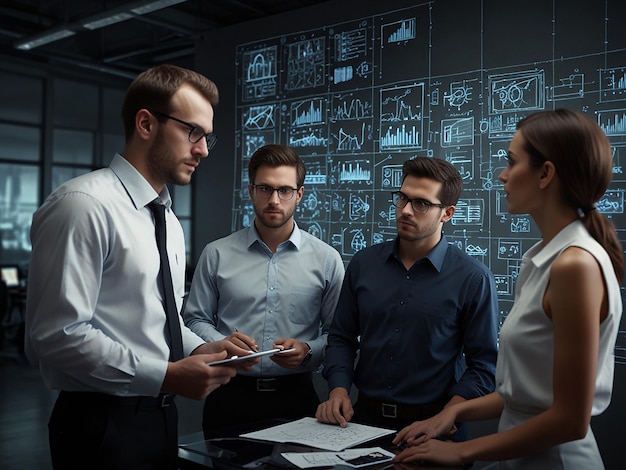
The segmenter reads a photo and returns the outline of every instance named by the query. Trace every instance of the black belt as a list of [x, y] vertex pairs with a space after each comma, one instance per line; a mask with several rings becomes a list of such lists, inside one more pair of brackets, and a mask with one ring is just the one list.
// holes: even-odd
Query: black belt
[[388, 402], [372, 399], [359, 393], [357, 403], [361, 407], [368, 413], [384, 418], [414, 421], [428, 419], [441, 411], [445, 405], [445, 402], [416, 405], [406, 405]]
[[124, 406], [140, 408], [163, 408], [168, 407], [174, 402], [175, 394], [161, 393], [157, 397], [145, 396], [118, 396], [95, 392], [61, 391], [58, 397], [69, 401], [87, 406]]
[[239, 388], [262, 392], [272, 392], [287, 389], [293, 390], [294, 387], [312, 384], [312, 373], [305, 373], [295, 374], [273, 377], [254, 377], [241, 375], [239, 374], [232, 378], [228, 384]]

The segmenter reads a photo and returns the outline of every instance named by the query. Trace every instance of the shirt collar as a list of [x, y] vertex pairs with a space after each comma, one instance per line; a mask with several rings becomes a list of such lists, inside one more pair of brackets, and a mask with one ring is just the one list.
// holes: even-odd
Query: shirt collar
[[[302, 235], [294, 219], [294, 227], [292, 232], [289, 238], [284, 242], [279, 245], [282, 246], [287, 243], [291, 244], [299, 251], [301, 246], [302, 240]], [[259, 234], [253, 221], [249, 228], [248, 226], [247, 242], [247, 246], [249, 247], [256, 242], [264, 244]]]
[[[439, 272], [441, 271], [448, 248], [448, 242], [446, 236], [442, 234], [441, 238], [437, 245], [423, 258], [429, 261], [435, 269]], [[388, 250], [387, 257], [392, 257], [399, 260], [399, 239], [397, 236], [393, 244], [390, 244]]]
[[543, 242], [539, 242], [534, 245], [527, 251], [526, 255], [536, 267], [540, 266], [551, 261], [556, 255], [562, 251], [564, 246], [568, 246], [573, 241], [581, 236], [588, 236], [588, 233], [582, 221], [579, 219], [574, 221], [562, 229], [547, 245], [543, 246]]
[[159, 195], [154, 189], [135, 167], [131, 164], [120, 154], [116, 154], [111, 162], [110, 167], [122, 184], [134, 205], [136, 209], [142, 208], [154, 200], [157, 199], [169, 209], [172, 203], [170, 194], [166, 184]]

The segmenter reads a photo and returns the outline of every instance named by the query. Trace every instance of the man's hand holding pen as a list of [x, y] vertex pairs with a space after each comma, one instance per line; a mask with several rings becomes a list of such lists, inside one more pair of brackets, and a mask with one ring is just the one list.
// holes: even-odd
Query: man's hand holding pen
[[[259, 350], [253, 338], [235, 330], [232, 334], [220, 341], [210, 342], [204, 344], [194, 350], [192, 354], [207, 353], [216, 353], [226, 351], [228, 358], [235, 356], [241, 357]], [[260, 362], [261, 358], [256, 358], [230, 364], [226, 366], [242, 370], [249, 371], [254, 366]]]
[[[224, 347], [228, 353], [228, 357], [238, 356], [241, 357], [259, 350], [258, 346], [253, 338], [235, 329], [234, 332], [223, 340]], [[232, 364], [231, 367], [234, 367], [239, 370], [249, 371], [254, 366], [261, 362], [260, 357]]]
[[259, 349], [258, 346], [253, 338], [243, 333], [239, 332], [239, 330], [235, 328], [233, 333], [226, 338], [229, 341], [238, 347], [246, 349], [252, 352], [258, 352]]

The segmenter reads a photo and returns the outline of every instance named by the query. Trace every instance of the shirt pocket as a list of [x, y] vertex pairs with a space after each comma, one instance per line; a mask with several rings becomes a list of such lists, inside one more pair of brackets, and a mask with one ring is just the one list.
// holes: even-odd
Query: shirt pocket
[[422, 313], [428, 316], [428, 318], [443, 320], [450, 322], [455, 322], [463, 307], [456, 296], [442, 296], [444, 297], [439, 296], [435, 299], [423, 299], [419, 308]]
[[321, 289], [317, 287], [308, 285], [294, 285], [291, 292], [289, 308], [289, 319], [292, 323], [305, 325], [309, 325], [313, 323], [319, 323], [319, 317], [321, 302]]

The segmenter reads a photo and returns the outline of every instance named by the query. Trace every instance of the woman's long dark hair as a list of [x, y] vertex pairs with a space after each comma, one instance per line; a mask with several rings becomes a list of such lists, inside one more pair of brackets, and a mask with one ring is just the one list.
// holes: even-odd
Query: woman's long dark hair
[[611, 181], [613, 164], [611, 144], [602, 129], [592, 120], [584, 114], [565, 109], [559, 109], [552, 111], [544, 111], [532, 114], [519, 122], [517, 126], [525, 139], [525, 149], [529, 154], [532, 167], [540, 167], [546, 160], [553, 163], [560, 178], [562, 197], [566, 203], [584, 214], [583, 221], [587, 229], [594, 239], [604, 247], [610, 258], [618, 280], [622, 282], [624, 275], [624, 261], [623, 248], [619, 240], [613, 223], [595, 208], [598, 201], [605, 193]]

